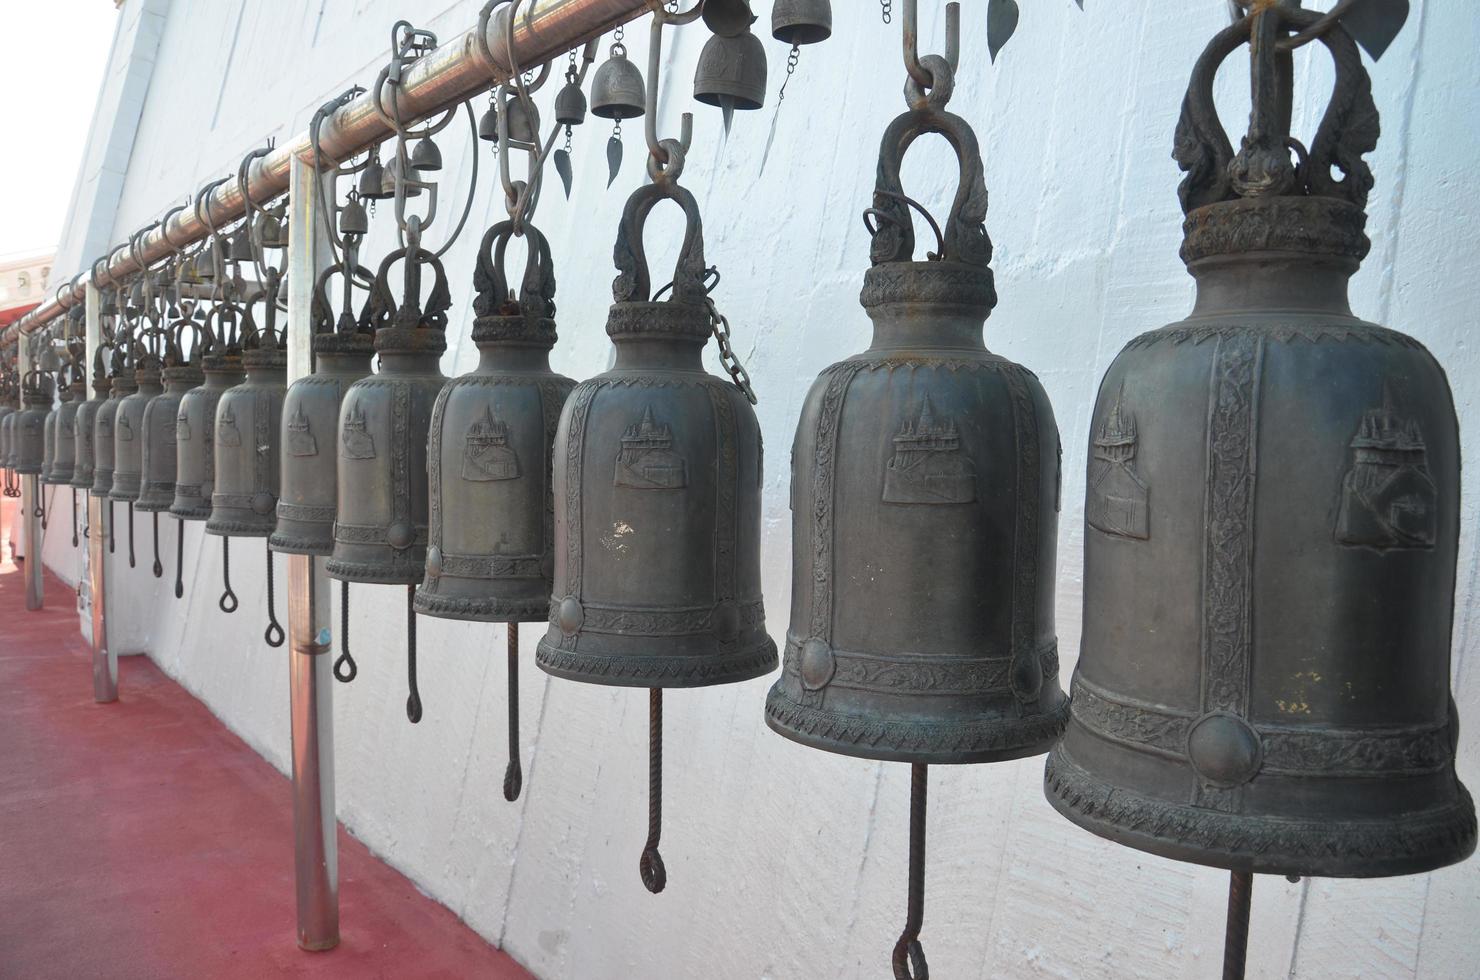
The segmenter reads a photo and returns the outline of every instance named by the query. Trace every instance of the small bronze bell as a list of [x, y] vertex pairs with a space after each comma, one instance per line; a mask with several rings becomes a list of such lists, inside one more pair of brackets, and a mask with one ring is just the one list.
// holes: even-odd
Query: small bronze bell
[[[615, 346], [614, 369], [576, 386], [563, 410], [554, 446], [555, 566], [548, 632], [538, 646], [538, 666], [555, 676], [592, 683], [650, 688], [650, 779], [661, 786], [661, 688], [702, 686], [748, 680], [775, 668], [776, 648], [766, 631], [760, 577], [762, 451], [759, 427], [750, 403], [736, 387], [705, 372], [701, 355], [713, 329], [706, 293], [701, 221], [693, 195], [664, 173], [661, 180], [636, 190], [626, 204], [615, 249], [618, 273], [606, 329]], [[678, 202], [688, 219], [670, 300], [653, 303], [641, 234], [648, 214], [664, 198]], [[660, 892], [667, 877], [658, 850], [660, 800], [653, 794], [649, 835], [640, 866], [645, 887]]]
[[508, 139], [512, 148], [527, 148], [539, 145], [542, 141], [540, 116], [536, 105], [530, 100], [528, 105], [516, 94], [511, 94], [504, 102], [501, 111], [505, 117], [508, 128]]
[[70, 483], [73, 488], [86, 491], [92, 487], [95, 475], [94, 470], [95, 449], [94, 444], [97, 412], [107, 398], [111, 384], [106, 372], [103, 351], [106, 345], [99, 344], [93, 360], [92, 382], [93, 396], [78, 405], [74, 423], [75, 439], [75, 463]]
[[574, 78], [570, 78], [557, 94], [554, 105], [555, 121], [562, 126], [575, 126], [583, 123], [587, 112], [587, 100], [581, 86]]
[[619, 121], [642, 116], [645, 111], [645, 85], [640, 69], [627, 58], [625, 46], [618, 42], [613, 45], [608, 59], [599, 66], [593, 78], [590, 111], [594, 116]]
[[[358, 317], [351, 311], [354, 276], [370, 282], [372, 273], [357, 264], [357, 241], [346, 240], [345, 259], [321, 273], [315, 287], [313, 306], [314, 373], [296, 380], [287, 392], [282, 408], [281, 457], [281, 492], [276, 511], [276, 528], [269, 541], [273, 550], [292, 554], [327, 555], [333, 552], [337, 496], [337, 430], [342, 399], [351, 384], [370, 375], [374, 346], [368, 300]], [[337, 274], [342, 280], [343, 299], [337, 324], [328, 296], [328, 282]]]
[[775, 0], [772, 10], [772, 37], [789, 45], [807, 45], [827, 40], [832, 32], [832, 12], [830, 0]]
[[694, 96], [700, 102], [725, 109], [727, 113], [732, 110], [756, 110], [764, 105], [767, 74], [766, 56], [763, 43], [748, 29], [735, 36], [717, 35], [709, 39], [702, 50], [695, 73]]
[[22, 409], [14, 415], [12, 435], [12, 469], [19, 475], [40, 475], [43, 467], [45, 451], [45, 424], [53, 399], [53, 383], [46, 373], [37, 369], [27, 373], [23, 380], [21, 393]]
[[358, 193], [361, 198], [371, 200], [388, 199], [394, 196], [394, 185], [388, 181], [385, 169], [377, 155], [372, 155], [360, 175], [358, 183]]
[[443, 168], [443, 161], [440, 149], [429, 136], [418, 141], [411, 154], [410, 165], [413, 171], [424, 173], [439, 171]]
[[[926, 784], [929, 764], [998, 762], [1046, 752], [1065, 725], [1069, 706], [1059, 683], [1054, 598], [1060, 452], [1053, 411], [1042, 386], [1029, 370], [987, 350], [982, 328], [996, 301], [985, 222], [987, 195], [977, 137], [967, 121], [947, 110], [955, 67], [938, 55], [920, 59], [936, 80], [927, 97], [911, 79], [906, 86], [908, 108], [883, 133], [873, 205], [865, 214], [872, 243], [860, 301], [874, 324], [871, 347], [824, 370], [804, 402], [792, 453], [793, 596], [784, 667], [767, 700], [766, 721], [776, 732], [804, 744], [844, 755], [912, 763], [909, 915], [893, 954], [895, 977], [926, 974], [919, 938], [923, 906]], [[960, 171], [951, 211], [925, 261], [917, 261], [910, 200], [900, 186], [903, 155], [924, 134], [940, 134], [956, 150]]]
[[[1044, 775], [1048, 800], [1069, 819], [1114, 841], [1167, 857], [1248, 873], [1361, 877], [1417, 873], [1462, 860], [1476, 847], [1475, 807], [1454, 771], [1459, 719], [1449, 687], [1460, 512], [1460, 449], [1455, 412], [1444, 371], [1415, 339], [1352, 315], [1347, 284], [1368, 251], [1365, 207], [1373, 176], [1362, 158], [1377, 143], [1377, 112], [1357, 46], [1342, 26], [1319, 35], [1335, 62], [1334, 96], [1308, 151], [1290, 136], [1291, 56], [1278, 46], [1324, 17], [1291, 4], [1262, 4], [1214, 38], [1195, 66], [1175, 140], [1185, 221], [1181, 255], [1198, 286], [1192, 317], [1132, 339], [1107, 371], [1093, 415], [1086, 506], [1083, 645], [1075, 676], [1072, 720]], [[1251, 128], [1236, 154], [1217, 116], [1212, 87], [1218, 66], [1247, 41], [1252, 51]]]
[[757, 19], [751, 8], [749, 0], [706, 0], [702, 13], [702, 18], [705, 24], [715, 35], [732, 38], [748, 31], [752, 23]]
[[425, 579], [415, 597], [415, 611], [442, 618], [508, 623], [510, 758], [504, 781], [505, 799], [516, 800], [523, 780], [518, 749], [518, 623], [547, 620], [553, 563], [552, 449], [561, 409], [575, 382], [551, 371], [548, 354], [556, 339], [553, 296], [555, 284], [548, 242], [531, 224], [523, 228], [529, 256], [518, 298], [508, 287], [504, 269], [505, 251], [514, 231], [512, 222], [495, 224], [484, 236], [477, 259], [474, 340], [481, 354], [476, 370], [445, 385], [433, 408], [429, 437], [430, 517]]
[[495, 102], [491, 100], [487, 109], [480, 115], [478, 123], [478, 136], [480, 140], [497, 143], [498, 139], [498, 110]]

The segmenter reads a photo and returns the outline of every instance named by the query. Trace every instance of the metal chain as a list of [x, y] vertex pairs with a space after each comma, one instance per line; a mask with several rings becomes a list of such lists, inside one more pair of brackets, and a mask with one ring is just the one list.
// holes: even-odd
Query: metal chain
[[788, 56], [786, 66], [786, 76], [778, 93], [777, 112], [779, 112], [780, 105], [784, 100], [786, 88], [798, 65], [800, 52], [800, 44], [794, 44]]
[[882, 20], [885, 25], [892, 24], [892, 0], [880, 0]]
[[721, 364], [730, 375], [734, 383], [752, 405], [757, 404], [757, 398], [751, 385], [750, 377], [732, 348], [730, 327], [727, 319], [718, 309], [712, 298], [706, 294], [705, 301], [709, 313], [712, 331], [718, 343]]

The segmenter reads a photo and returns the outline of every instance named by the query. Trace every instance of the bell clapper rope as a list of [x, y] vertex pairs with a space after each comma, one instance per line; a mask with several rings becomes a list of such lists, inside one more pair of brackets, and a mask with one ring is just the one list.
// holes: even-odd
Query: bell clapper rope
[[352, 682], [357, 675], [357, 665], [350, 652], [349, 645], [349, 581], [341, 581], [341, 632], [340, 639], [341, 653], [333, 665], [333, 673], [338, 681], [346, 684]]
[[182, 598], [184, 593], [183, 574], [183, 536], [184, 518], [177, 518], [177, 535], [176, 566], [177, 572], [174, 585], [174, 595], [176, 599]]
[[160, 558], [159, 545], [159, 525], [157, 512], [151, 512], [152, 528], [152, 538], [154, 558], [152, 568], [154, 578], [161, 578], [163, 574], [163, 566]]
[[228, 614], [235, 612], [239, 605], [239, 601], [231, 586], [229, 574], [229, 549], [230, 537], [222, 536], [222, 545], [223, 592], [218, 602], [219, 609]]
[[285, 640], [285, 634], [275, 615], [274, 594], [274, 558], [271, 546], [264, 538], [265, 546], [266, 570], [267, 612], [269, 623], [264, 634], [264, 640], [270, 648], [278, 648], [282, 646]]
[[909, 841], [908, 900], [906, 924], [893, 950], [892, 959], [893, 974], [896, 980], [928, 980], [928, 967], [919, 937], [923, 922], [926, 843], [926, 825], [928, 764], [914, 763], [911, 768], [911, 796]]
[[507, 640], [508, 714], [508, 761], [503, 783], [503, 793], [507, 802], [518, 800], [522, 787], [522, 769], [520, 754], [518, 665], [519, 653], [519, 623], [510, 621], [506, 624]]

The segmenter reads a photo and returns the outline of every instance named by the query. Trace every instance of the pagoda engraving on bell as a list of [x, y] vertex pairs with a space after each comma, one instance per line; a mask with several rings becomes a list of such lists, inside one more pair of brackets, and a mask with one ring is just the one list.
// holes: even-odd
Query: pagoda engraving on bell
[[[996, 301], [985, 221], [987, 194], [975, 136], [966, 121], [942, 108], [951, 88], [945, 83], [892, 122], [883, 137], [870, 221], [872, 262], [860, 298], [875, 328], [870, 349], [825, 369], [805, 400], [793, 449], [793, 595], [783, 671], [767, 698], [767, 723], [780, 734], [812, 746], [849, 755], [917, 763], [997, 761], [1045, 752], [1061, 730], [1069, 710], [1059, 683], [1053, 609], [1059, 439], [1049, 401], [1034, 374], [986, 349], [982, 327]], [[960, 158], [960, 184], [941, 238], [927, 261], [915, 261], [910, 211], [900, 185], [901, 158], [915, 139], [926, 132], [944, 135]]]
[[682, 489], [688, 485], [687, 464], [682, 455], [673, 451], [674, 440], [671, 426], [657, 423], [650, 404], [645, 409], [641, 420], [629, 426], [621, 436], [621, 449], [618, 454], [615, 473], [615, 486], [636, 489]]
[[561, 409], [576, 382], [552, 372], [548, 355], [556, 340], [553, 268], [547, 239], [528, 222], [522, 228], [528, 256], [517, 298], [503, 270], [505, 251], [514, 234], [511, 221], [494, 224], [484, 235], [475, 269], [475, 324], [472, 337], [481, 354], [476, 370], [446, 383], [433, 410], [429, 438], [430, 520], [425, 578], [415, 596], [416, 611], [445, 618], [508, 622], [543, 621], [548, 614], [554, 556], [553, 445]]
[[[1184, 103], [1174, 153], [1183, 170], [1184, 260], [1198, 287], [1192, 316], [1129, 341], [1105, 375], [1093, 415], [1086, 515], [1083, 646], [1074, 681], [1072, 718], [1044, 773], [1047, 798], [1066, 817], [1101, 836], [1164, 856], [1243, 872], [1360, 877], [1415, 873], [1464, 859], [1476, 846], [1475, 808], [1453, 767], [1458, 722], [1450, 692], [1450, 648], [1459, 524], [1459, 440], [1445, 372], [1415, 339], [1352, 315], [1347, 284], [1368, 252], [1364, 210], [1373, 178], [1362, 157], [1377, 146], [1378, 116], [1356, 44], [1341, 25], [1319, 34], [1336, 67], [1332, 102], [1308, 151], [1290, 135], [1290, 57], [1277, 44], [1323, 15], [1275, 3], [1221, 31], [1199, 59]], [[1223, 60], [1249, 42], [1254, 96], [1249, 132], [1236, 154], [1213, 107], [1212, 81]]]

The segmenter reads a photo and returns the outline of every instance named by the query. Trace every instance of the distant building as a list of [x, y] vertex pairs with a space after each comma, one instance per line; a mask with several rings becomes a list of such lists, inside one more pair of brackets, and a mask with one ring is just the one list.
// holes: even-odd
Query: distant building
[[0, 257], [0, 328], [6, 327], [37, 306], [49, 296], [51, 269], [54, 252], [49, 250], [44, 252], [14, 254]]

